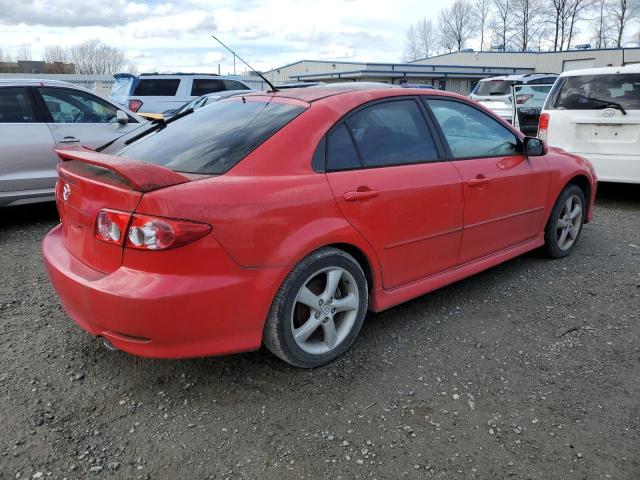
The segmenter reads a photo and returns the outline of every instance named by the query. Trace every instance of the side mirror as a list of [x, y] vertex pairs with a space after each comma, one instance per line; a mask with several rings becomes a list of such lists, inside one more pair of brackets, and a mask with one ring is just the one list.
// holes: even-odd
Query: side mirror
[[526, 157], [544, 156], [546, 152], [546, 148], [544, 143], [541, 139], [533, 137], [525, 137], [523, 143], [524, 141], [524, 150]]
[[123, 111], [121, 110], [117, 110], [116, 115], [116, 119], [118, 123], [122, 125], [126, 125], [128, 123], [129, 119], [128, 115]]

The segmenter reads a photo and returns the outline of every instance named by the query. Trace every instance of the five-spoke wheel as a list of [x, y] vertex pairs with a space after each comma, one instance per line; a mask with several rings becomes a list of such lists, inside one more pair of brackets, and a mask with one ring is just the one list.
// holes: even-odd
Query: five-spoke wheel
[[584, 219], [585, 211], [585, 197], [583, 191], [576, 185], [570, 184], [563, 190], [555, 204], [546, 227], [545, 236], [545, 248], [550, 255], [555, 258], [559, 258], [568, 255], [576, 243], [580, 235]]
[[327, 248], [315, 252], [298, 264], [284, 282], [274, 301], [265, 329], [264, 343], [272, 352], [289, 363], [304, 367], [312, 367], [324, 364], [342, 354], [351, 344], [359, 332], [366, 313], [368, 302], [367, 280], [361, 267], [353, 257], [343, 251], [332, 248]]

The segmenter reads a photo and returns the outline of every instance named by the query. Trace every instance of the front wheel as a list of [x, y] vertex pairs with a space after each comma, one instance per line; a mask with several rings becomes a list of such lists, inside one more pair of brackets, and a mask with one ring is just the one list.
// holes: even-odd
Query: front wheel
[[585, 216], [585, 207], [586, 203], [583, 191], [577, 185], [569, 185], [563, 190], [555, 204], [547, 224], [545, 232], [545, 250], [552, 258], [561, 258], [567, 256], [577, 244], [582, 228]]
[[360, 331], [368, 306], [368, 289], [366, 277], [361, 267], [355, 259], [344, 251], [332, 248], [326, 248], [313, 253], [299, 263], [287, 277], [280, 288], [274, 300], [265, 326], [264, 337], [264, 344], [271, 352], [290, 364], [305, 368], [317, 367], [333, 360], [343, 354], [351, 345]]

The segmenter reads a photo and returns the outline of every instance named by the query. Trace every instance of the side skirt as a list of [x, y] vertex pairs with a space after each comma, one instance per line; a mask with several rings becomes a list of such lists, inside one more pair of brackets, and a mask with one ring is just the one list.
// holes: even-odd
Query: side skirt
[[388, 290], [380, 289], [372, 292], [372, 299], [370, 309], [375, 312], [379, 312], [420, 296], [485, 270], [535, 249], [544, 245], [544, 231], [537, 237], [509, 248], [454, 268], [408, 284]]

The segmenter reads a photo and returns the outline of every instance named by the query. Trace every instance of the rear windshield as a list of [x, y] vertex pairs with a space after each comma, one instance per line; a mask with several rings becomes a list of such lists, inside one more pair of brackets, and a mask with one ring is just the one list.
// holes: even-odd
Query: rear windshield
[[234, 166], [254, 149], [274, 134], [303, 111], [304, 107], [279, 102], [249, 101], [244, 102], [238, 98], [217, 102], [206, 108], [200, 109], [143, 138], [120, 151], [117, 155], [163, 166], [179, 172], [206, 174], [223, 174]]
[[180, 83], [180, 79], [140, 79], [133, 93], [134, 96], [175, 96]]
[[475, 95], [484, 96], [489, 96], [506, 95], [510, 94], [511, 90], [511, 86], [513, 82], [509, 81], [501, 80], [491, 80], [487, 81], [483, 81], [479, 82], [476, 90]]
[[578, 110], [594, 110], [620, 106], [625, 109], [634, 110], [640, 109], [640, 74], [612, 74], [608, 75], [592, 75], [560, 77], [551, 92], [545, 109]]

